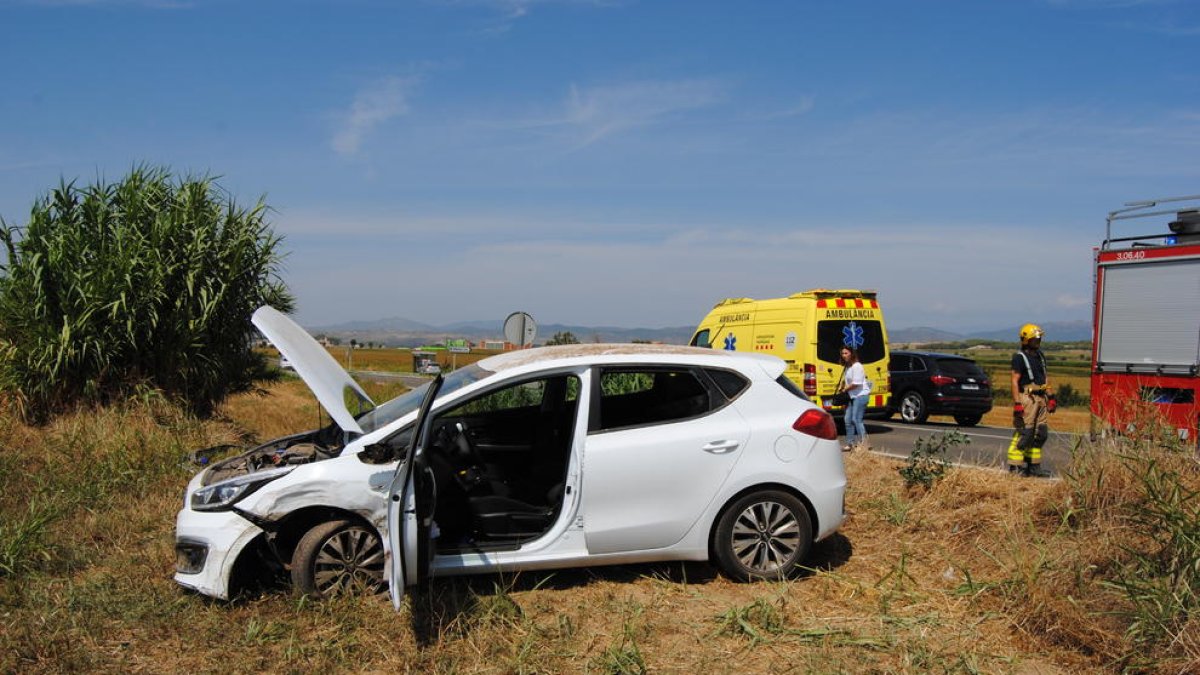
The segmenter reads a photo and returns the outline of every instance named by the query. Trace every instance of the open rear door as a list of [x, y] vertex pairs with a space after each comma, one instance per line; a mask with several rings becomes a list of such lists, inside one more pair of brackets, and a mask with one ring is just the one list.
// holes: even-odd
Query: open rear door
[[431, 407], [443, 383], [443, 378], [439, 374], [430, 385], [421, 404], [415, 424], [413, 437], [405, 459], [399, 464], [390, 487], [388, 509], [388, 535], [391, 554], [386, 573], [393, 607], [399, 611], [407, 587], [424, 582], [428, 575], [432, 549], [430, 535], [433, 513], [433, 484], [425, 453], [431, 433], [432, 418]]

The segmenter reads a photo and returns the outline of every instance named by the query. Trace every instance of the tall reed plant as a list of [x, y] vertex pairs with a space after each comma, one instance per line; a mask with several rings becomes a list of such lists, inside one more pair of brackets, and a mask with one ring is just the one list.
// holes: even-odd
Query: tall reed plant
[[251, 208], [242, 207], [210, 177], [177, 178], [166, 168], [137, 167], [116, 183], [97, 182], [82, 188], [66, 182], [34, 202], [27, 225], [18, 228], [0, 220], [0, 237], [8, 256], [0, 274], [0, 387], [27, 420], [37, 422], [79, 404], [107, 403], [147, 389], [157, 389], [203, 413], [228, 393], [247, 386], [261, 361], [251, 350], [254, 330], [249, 320], [253, 310], [264, 303], [289, 312], [294, 302], [278, 275], [281, 241], [265, 220], [269, 210], [261, 199]]

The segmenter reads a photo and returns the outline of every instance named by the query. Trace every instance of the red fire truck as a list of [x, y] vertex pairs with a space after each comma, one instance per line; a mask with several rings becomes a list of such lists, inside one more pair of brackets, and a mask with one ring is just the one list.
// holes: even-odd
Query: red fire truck
[[[1105, 240], [1094, 252], [1094, 309], [1091, 390], [1091, 411], [1100, 424], [1126, 434], [1154, 433], [1165, 429], [1185, 442], [1196, 443], [1200, 432], [1197, 402], [1200, 391], [1200, 195], [1129, 203], [1108, 215]], [[1159, 230], [1148, 234], [1114, 237], [1114, 225], [1141, 231], [1153, 230], [1155, 221]]]

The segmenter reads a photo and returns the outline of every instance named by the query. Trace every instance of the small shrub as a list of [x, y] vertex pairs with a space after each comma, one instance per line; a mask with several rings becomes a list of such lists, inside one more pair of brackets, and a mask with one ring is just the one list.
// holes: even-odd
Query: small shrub
[[898, 470], [907, 488], [911, 489], [918, 486], [927, 489], [944, 476], [950, 465], [945, 456], [946, 452], [960, 445], [971, 442], [962, 432], [952, 431], [947, 433], [918, 438], [905, 466]]
[[1056, 397], [1058, 405], [1065, 407], [1086, 407], [1089, 403], [1089, 397], [1083, 392], [1076, 390], [1070, 383], [1063, 383], [1057, 388]]

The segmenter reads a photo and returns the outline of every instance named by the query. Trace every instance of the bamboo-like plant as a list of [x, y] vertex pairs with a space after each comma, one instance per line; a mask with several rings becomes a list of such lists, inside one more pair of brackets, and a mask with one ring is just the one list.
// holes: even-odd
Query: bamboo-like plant
[[25, 227], [11, 226], [0, 219], [0, 238], [7, 250], [7, 263], [0, 268], [0, 387], [27, 420], [40, 421], [77, 404], [104, 404], [148, 388], [159, 390], [202, 413], [230, 392], [246, 387], [261, 361], [251, 350], [254, 330], [249, 317], [263, 303], [289, 312], [294, 302], [278, 275], [280, 239], [265, 220], [269, 209], [261, 199], [252, 208], [242, 208], [210, 177], [176, 179], [166, 168], [138, 166], [117, 183], [98, 182], [83, 188], [65, 182], [36, 201]]

